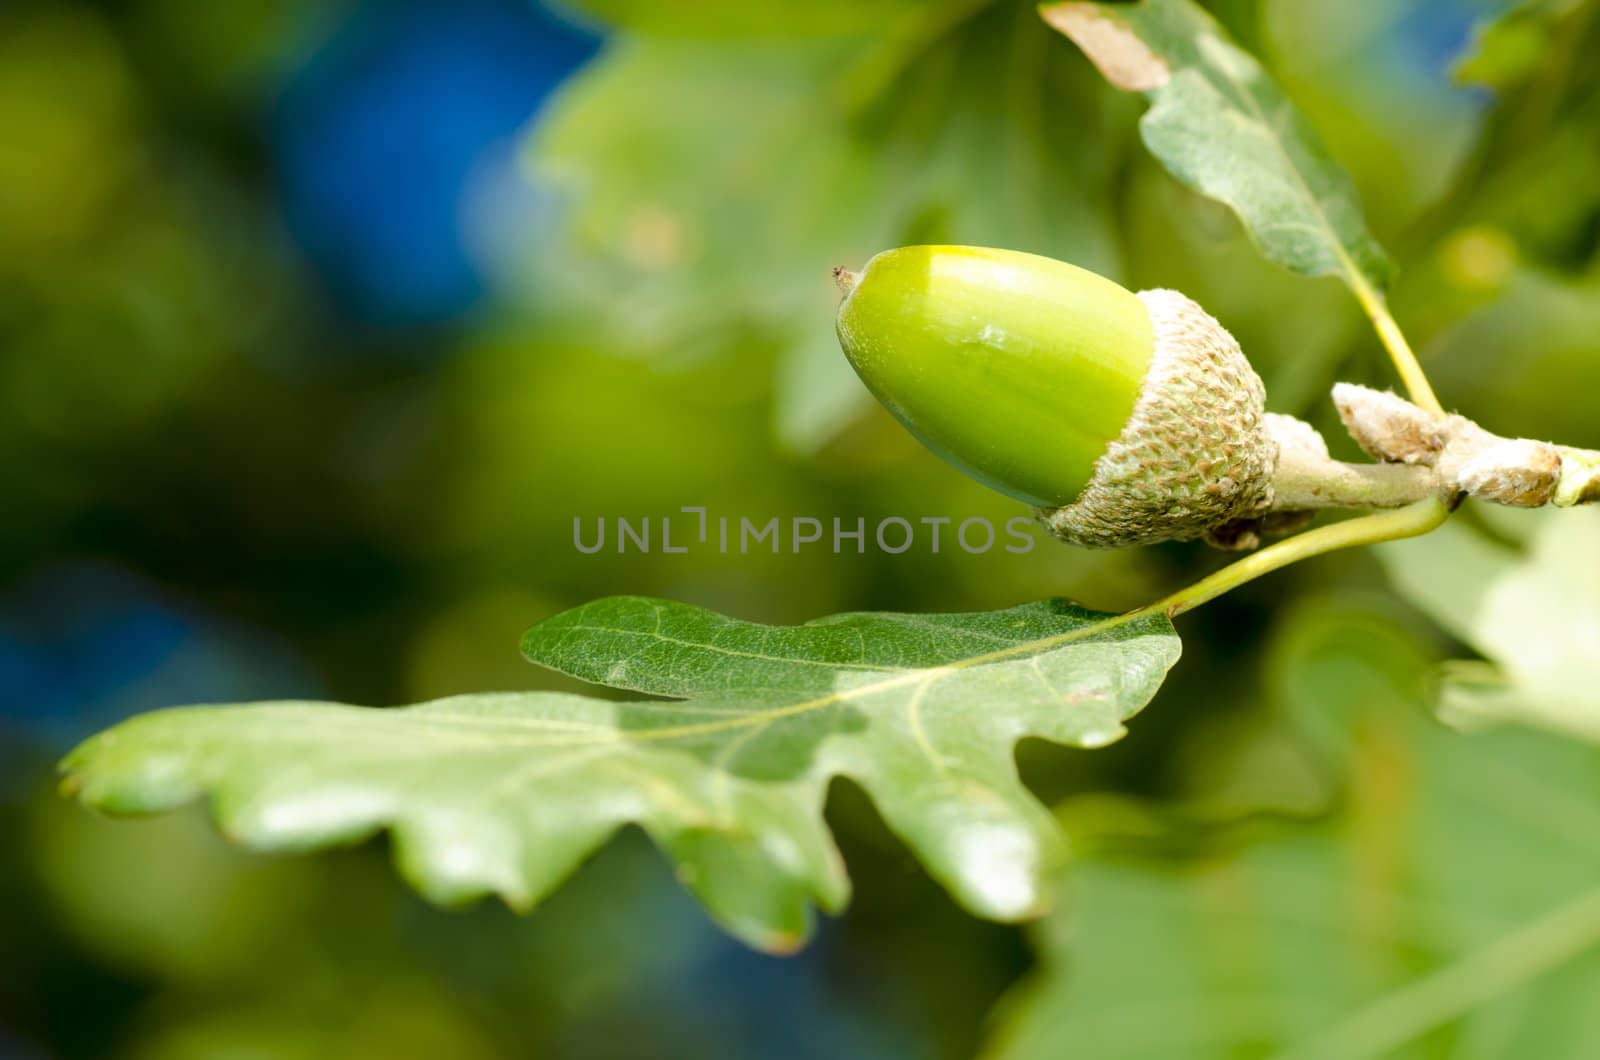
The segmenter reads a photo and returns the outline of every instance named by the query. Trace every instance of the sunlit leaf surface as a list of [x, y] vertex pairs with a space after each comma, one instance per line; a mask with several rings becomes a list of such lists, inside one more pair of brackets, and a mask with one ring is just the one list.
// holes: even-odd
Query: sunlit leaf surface
[[1029, 735], [1080, 747], [1102, 747], [1123, 735], [1122, 721], [1148, 703], [1179, 654], [1178, 641], [1165, 617], [1110, 617], [1049, 600], [998, 612], [958, 615], [851, 614], [793, 627], [758, 626], [682, 604], [625, 596], [601, 600], [554, 617], [527, 632], [523, 651], [535, 662], [596, 683], [674, 699], [617, 701], [554, 692], [463, 696], [391, 711], [303, 701], [176, 709], [138, 717], [86, 742], [65, 761], [69, 787], [90, 805], [118, 813], [154, 812], [209, 795], [224, 832], [253, 847], [294, 850], [359, 839], [392, 828], [401, 870], [424, 894], [446, 903], [496, 892], [517, 908], [536, 902], [622, 824], [640, 824], [676, 863], [680, 877], [728, 929], [763, 949], [790, 950], [805, 939], [811, 902], [835, 912], [847, 901], [848, 879], [821, 814], [829, 780], [846, 775], [865, 788], [888, 823], [964, 906], [980, 915], [1010, 921], [1046, 910], [1045, 878], [1061, 862], [1061, 841], [1051, 817], [1019, 783], [1012, 756], [1015, 741]]
[[1383, 251], [1368, 232], [1354, 188], [1302, 116], [1252, 56], [1237, 46], [1206, 12], [1190, 0], [1145, 0], [1137, 4], [1072, 2], [1044, 4], [1040, 10], [1044, 20], [1074, 40], [1115, 87], [1143, 93], [1151, 104], [1139, 125], [1147, 147], [1180, 181], [1232, 208], [1267, 258], [1307, 275], [1338, 275], [1358, 291], [1382, 291], [1391, 269]]

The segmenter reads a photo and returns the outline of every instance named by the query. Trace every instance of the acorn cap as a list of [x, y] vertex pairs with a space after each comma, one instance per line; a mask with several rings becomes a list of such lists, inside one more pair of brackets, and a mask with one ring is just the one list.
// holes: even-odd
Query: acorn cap
[[1150, 290], [1136, 296], [1147, 309], [1155, 332], [1154, 357], [1135, 408], [1120, 435], [1098, 460], [1090, 483], [1072, 504], [1037, 511], [1042, 522], [1060, 539], [1090, 547], [1112, 547], [1208, 537], [1225, 546], [1234, 537], [1229, 525], [1257, 519], [1270, 507], [1278, 450], [1266, 427], [1265, 387], [1228, 331], [1187, 296], [1172, 290]]
[[840, 344], [869, 389], [930, 449], [993, 488], [1031, 504], [1052, 534], [1079, 545], [1109, 547], [1209, 536], [1219, 542], [1240, 539], [1238, 524], [1257, 518], [1270, 505], [1277, 449], [1264, 427], [1264, 387], [1227, 331], [1187, 297], [1169, 290], [1134, 294], [1084, 269], [1034, 255], [985, 248], [926, 246], [890, 250], [874, 257], [860, 275], [835, 271], [846, 294], [837, 318]]

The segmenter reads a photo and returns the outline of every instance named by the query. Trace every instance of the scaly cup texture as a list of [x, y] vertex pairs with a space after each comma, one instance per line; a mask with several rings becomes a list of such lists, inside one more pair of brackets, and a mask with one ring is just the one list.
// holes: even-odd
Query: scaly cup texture
[[871, 391], [929, 448], [988, 485], [1034, 506], [1041, 521], [1062, 540], [1090, 547], [1111, 547], [1204, 537], [1226, 546], [1254, 540], [1250, 525], [1270, 507], [1278, 448], [1266, 432], [1263, 385], [1229, 333], [1190, 299], [1174, 291], [1131, 292], [1084, 269], [1033, 255], [983, 248], [921, 245], [888, 251], [873, 258], [859, 276], [843, 272], [838, 331], [843, 349]]
[[1256, 540], [1247, 527], [1270, 508], [1278, 450], [1266, 427], [1264, 386], [1229, 333], [1193, 301], [1176, 291], [1152, 290], [1137, 295], [1148, 310], [1156, 332], [1156, 353], [1133, 412], [1119, 437], [1098, 460], [1092, 482], [1072, 504], [1038, 512], [1042, 521], [1059, 539], [1091, 547], [1114, 547], [1203, 537], [1224, 548]]

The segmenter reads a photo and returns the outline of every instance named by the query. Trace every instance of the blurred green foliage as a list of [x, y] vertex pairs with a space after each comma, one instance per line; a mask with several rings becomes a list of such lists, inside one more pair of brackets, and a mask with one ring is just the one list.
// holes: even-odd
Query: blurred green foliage
[[[572, 208], [559, 229], [560, 252], [539, 254], [562, 308], [608, 321], [611, 341], [669, 360], [730, 354], [754, 327], [781, 351], [775, 403], [779, 438], [800, 450], [813, 450], [865, 406], [866, 393], [840, 358], [832, 331], [832, 264], [859, 264], [878, 249], [913, 242], [985, 243], [1056, 255], [1105, 273], [1118, 267], [1108, 205], [1111, 149], [1124, 140], [1127, 111], [1101, 99], [1093, 73], [1072, 61], [1026, 4], [941, 0], [933, 4], [872, 4], [841, 21], [812, 10], [804, 17], [832, 30], [800, 39], [774, 33], [788, 19], [730, 20], [702, 10], [677, 18], [643, 4], [602, 5], [626, 32], [563, 93], [532, 140], [532, 168], [567, 193]], [[1046, 135], [1052, 114], [1075, 113], [1071, 136]]]
[[[754, 957], [717, 937], [642, 841], [614, 847], [529, 919], [492, 907], [441, 914], [407, 895], [371, 846], [316, 860], [247, 858], [206, 833], [198, 817], [112, 826], [56, 802], [48, 771], [62, 739], [30, 712], [41, 684], [12, 683], [14, 658], [49, 658], [73, 708], [126, 713], [129, 689], [170, 702], [210, 694], [222, 665], [209, 655], [192, 688], [114, 666], [93, 698], [83, 677], [151, 650], [137, 635], [89, 623], [70, 646], [46, 643], [46, 598], [65, 567], [90, 559], [133, 577], [150, 605], [234, 641], [269, 640], [280, 654], [229, 698], [315, 693], [390, 703], [478, 689], [565, 687], [517, 659], [520, 629], [560, 608], [615, 591], [669, 596], [772, 622], [853, 609], [980, 610], [1060, 593], [1110, 611], [1139, 604], [1220, 562], [1200, 547], [1089, 554], [1043, 544], [1029, 555], [580, 555], [570, 545], [573, 516], [662, 516], [690, 503], [753, 516], [1015, 515], [1018, 509], [946, 468], [861, 397], [832, 341], [828, 268], [910, 240], [960, 240], [1042, 252], [1104, 271], [1131, 286], [1181, 288], [1229, 325], [1267, 380], [1273, 406], [1331, 424], [1325, 393], [1335, 378], [1389, 385], [1387, 362], [1343, 289], [1262, 262], [1228, 212], [1177, 185], [1136, 142], [1137, 101], [1117, 94], [1024, 3], [586, 3], [578, 14], [612, 26], [602, 52], [531, 116], [526, 170], [543, 193], [536, 231], [495, 277], [496, 296], [463, 323], [394, 334], [349, 319], [285, 229], [265, 115], [289, 73], [328, 38], [352, 5], [23, 0], [0, 11], [0, 582], [0, 675], [0, 1054], [33, 1057], [968, 1055], [980, 1045], [990, 1004], [1031, 962], [1020, 933], [965, 918], [895, 845], [859, 791], [835, 784], [828, 809], [857, 883], [852, 910], [790, 964]], [[1353, 177], [1374, 232], [1400, 264], [1392, 302], [1444, 398], [1498, 431], [1600, 446], [1587, 398], [1600, 384], [1599, 4], [1528, 4], [1536, 28], [1484, 35], [1468, 88], [1450, 78], [1475, 20], [1504, 5], [1414, 0], [1231, 0], [1209, 6], [1263, 61]], [[1362, 675], [1415, 675], [1419, 658], [1471, 655], [1390, 597], [1373, 556], [1319, 560], [1225, 599], [1186, 621], [1186, 659], [1128, 740], [1092, 755], [1024, 743], [1018, 761], [1032, 789], [1081, 809], [1090, 794], [1142, 842], [1090, 868], [1078, 906], [1117, 960], [1126, 875], [1181, 910], [1193, 879], [1229, 873], [1262, 844], [1352, 852], [1349, 829], [1388, 822], [1358, 797], [1385, 767], [1404, 765], [1419, 807], [1455, 792], [1480, 760], [1417, 718], [1416, 696]], [[1493, 877], [1520, 893], [1475, 892], [1486, 923], [1524, 911], [1572, 873], [1595, 872], [1534, 821]], [[1429, 968], [1436, 950], [1406, 942], [1380, 948], [1370, 983]], [[1281, 647], [1306, 631], [1356, 625], [1335, 654]], [[1569, 974], [1523, 988], [1541, 1012], [1584, 986]], [[1510, 736], [1541, 771], [1586, 752]], [[1402, 718], [1356, 724], [1350, 687]], [[1067, 944], [1052, 923], [1041, 937], [1049, 977]], [[1382, 867], [1405, 884], [1425, 845]], [[1592, 799], [1570, 814], [1532, 814], [1564, 828], [1594, 810]], [[61, 594], [63, 612], [91, 614], [95, 599]], [[1298, 685], [1285, 676], [1284, 653], [1308, 660]]]
[[[1094, 855], [1068, 878], [1065, 908], [1039, 932], [1045, 966], [1003, 1005], [995, 1057], [1057, 1057], [1064, 1043], [1095, 1057], [1282, 1055], [1311, 1057], [1582, 1056], [1589, 1052], [1590, 1000], [1600, 979], [1600, 954], [1591, 944], [1600, 913], [1594, 826], [1600, 799], [1600, 758], [1593, 747], [1512, 730], [1463, 736], [1427, 717], [1426, 652], [1409, 631], [1381, 609], [1347, 597], [1308, 601], [1284, 616], [1268, 650], [1277, 711], [1261, 723], [1288, 728], [1303, 764], [1337, 776], [1316, 825], [1252, 822], [1214, 830], [1212, 843], [1195, 844], [1193, 817], [1105, 799], [1067, 803], [1061, 812], [1078, 834], [1099, 832]], [[1279, 776], [1294, 764], [1279, 759], [1269, 766]]]
[[1460, 522], [1448, 526], [1427, 551], [1398, 542], [1381, 550], [1396, 586], [1440, 624], [1483, 656], [1483, 661], [1454, 661], [1442, 671], [1439, 694], [1440, 716], [1467, 729], [1513, 720], [1600, 744], [1600, 712], [1594, 708], [1600, 665], [1594, 621], [1596, 602], [1600, 600], [1600, 515], [1585, 507], [1564, 520], [1512, 510], [1477, 511], [1481, 524], [1476, 532]]

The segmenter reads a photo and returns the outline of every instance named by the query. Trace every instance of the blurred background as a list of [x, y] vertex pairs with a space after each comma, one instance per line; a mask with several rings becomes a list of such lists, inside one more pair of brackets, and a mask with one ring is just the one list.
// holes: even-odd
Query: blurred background
[[[54, 796], [53, 762], [80, 739], [139, 710], [184, 703], [309, 696], [384, 706], [470, 690], [571, 687], [521, 661], [517, 636], [535, 620], [608, 592], [670, 596], [760, 621], [793, 622], [851, 609], [971, 611], [1061, 594], [1109, 611], [1135, 606], [1223, 562], [1198, 545], [1098, 554], [1041, 543], [1029, 554], [582, 554], [572, 546], [573, 518], [663, 516], [691, 504], [736, 516], [1011, 517], [1025, 512], [939, 463], [864, 397], [833, 341], [830, 268], [906, 242], [984, 243], [1055, 255], [1142, 287], [1181, 288], [1234, 331], [1267, 381], [1273, 408], [1333, 426], [1325, 395], [1336, 378], [1389, 385], [1381, 350], [1343, 287], [1289, 275], [1261, 261], [1229, 213], [1176, 185], [1138, 145], [1139, 101], [1117, 94], [1021, 0], [586, 1], [557, 9], [522, 0], [12, 0], [0, 7], [0, 1044], [0, 1058], [970, 1056], [993, 1030], [992, 1006], [1037, 960], [1026, 932], [966, 918], [897, 846], [860, 793], [838, 784], [829, 805], [857, 889], [853, 906], [797, 958], [762, 958], [716, 933], [645, 840], [627, 834], [533, 915], [430, 909], [391, 876], [383, 843], [306, 859], [245, 856], [212, 836], [199, 812], [145, 822], [107, 823]], [[1268, 64], [1360, 186], [1372, 226], [1403, 266], [1393, 302], [1444, 398], [1496, 430], [1600, 447], [1600, 417], [1567, 395], [1600, 393], [1600, 103], [1592, 29], [1499, 49], [1464, 84], [1454, 68], [1498, 0], [1214, 0], [1213, 12]], [[1217, 603], [1185, 623], [1185, 662], [1126, 742], [1092, 754], [1024, 744], [1023, 773], [1052, 802], [1111, 792], [1228, 814], [1317, 815], [1338, 785], [1314, 753], [1289, 752], [1283, 680], [1283, 653], [1334, 651], [1407, 684], [1451, 643], [1390, 595], [1374, 558], [1352, 554], [1305, 565]]]

